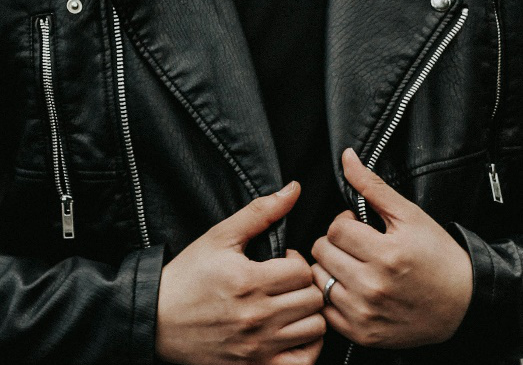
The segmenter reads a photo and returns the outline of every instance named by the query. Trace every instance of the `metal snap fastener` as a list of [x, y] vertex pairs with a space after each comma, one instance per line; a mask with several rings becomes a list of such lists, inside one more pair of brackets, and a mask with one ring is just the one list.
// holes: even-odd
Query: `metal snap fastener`
[[83, 7], [82, 2], [79, 0], [69, 0], [67, 3], [67, 8], [69, 12], [73, 14], [77, 14], [81, 12]]
[[450, 8], [452, 4], [452, 0], [431, 0], [431, 4], [433, 8], [437, 11], [442, 12], [446, 11]]

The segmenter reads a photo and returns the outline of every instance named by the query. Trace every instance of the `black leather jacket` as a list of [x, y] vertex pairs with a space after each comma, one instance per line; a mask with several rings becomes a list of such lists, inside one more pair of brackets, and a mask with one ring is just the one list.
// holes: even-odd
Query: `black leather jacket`
[[[4, 0], [0, 2], [0, 146], [0, 363], [43, 362], [56, 363], [151, 363], [154, 359], [155, 312], [161, 266], [196, 238], [254, 198], [274, 192], [282, 186], [278, 162], [247, 48], [231, 0], [113, 0], [84, 0], [76, 4], [62, 0]], [[466, 364], [471, 358], [494, 364], [518, 355], [522, 345], [523, 163], [523, 3], [519, 0], [456, 0], [445, 12], [432, 9], [430, 0], [329, 1], [326, 74], [328, 119], [335, 172], [348, 204], [375, 225], [380, 223], [346, 183], [340, 167], [341, 151], [350, 146], [391, 185], [434, 217], [470, 252], [474, 270], [474, 297], [463, 324], [449, 344], [399, 353], [395, 358], [402, 363]], [[249, 254], [259, 260], [282, 255], [285, 245], [285, 228], [283, 222], [266, 234]], [[489, 176], [494, 165], [499, 183], [504, 203], [494, 202]]]

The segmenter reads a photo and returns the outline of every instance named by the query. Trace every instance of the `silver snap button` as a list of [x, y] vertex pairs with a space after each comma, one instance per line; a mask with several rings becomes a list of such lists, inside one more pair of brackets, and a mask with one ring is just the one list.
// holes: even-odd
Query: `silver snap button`
[[443, 12], [446, 11], [450, 8], [452, 4], [452, 0], [431, 0], [431, 4], [433, 8], [437, 11]]
[[79, 0], [69, 0], [67, 3], [67, 8], [69, 12], [73, 14], [77, 14], [81, 12], [83, 7], [82, 2]]

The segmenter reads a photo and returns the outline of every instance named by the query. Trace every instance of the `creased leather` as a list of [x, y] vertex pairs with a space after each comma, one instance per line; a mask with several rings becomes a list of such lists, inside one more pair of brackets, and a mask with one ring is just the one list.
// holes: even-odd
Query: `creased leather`
[[[154, 322], [161, 265], [175, 256], [201, 234], [260, 195], [272, 193], [281, 186], [279, 166], [246, 45], [231, 0], [166, 1], [146, 2], [119, 0], [115, 2], [125, 32], [123, 41], [130, 129], [143, 193], [146, 220], [153, 248], [139, 251], [140, 236], [117, 110], [111, 4], [106, 1], [83, 1], [84, 8], [78, 17], [68, 12], [63, 1], [8, 0], [0, 2], [0, 108], [0, 146], [0, 350], [6, 361], [68, 363], [150, 363], [154, 357]], [[341, 190], [345, 188], [339, 158], [343, 148], [352, 147], [361, 154], [381, 134], [381, 119], [411, 65], [450, 13], [453, 20], [464, 6], [470, 10], [467, 23], [442, 56], [410, 104], [401, 123], [383, 153], [375, 172], [443, 225], [455, 222], [463, 227], [461, 242], [470, 250], [476, 281], [471, 309], [461, 332], [446, 345], [453, 350], [444, 352], [439, 347], [405, 351], [360, 350], [352, 364], [363, 364], [374, 358], [385, 364], [470, 364], [473, 357], [468, 345], [478, 343], [486, 356], [473, 364], [510, 364], [512, 354], [520, 355], [523, 310], [521, 277], [523, 196], [523, 110], [520, 102], [523, 79], [521, 69], [522, 4], [517, 1], [501, 2], [505, 56], [501, 104], [494, 129], [490, 119], [495, 99], [497, 67], [497, 32], [491, 0], [457, 1], [449, 13], [436, 13], [427, 1], [404, 0], [363, 2], [334, 0], [329, 2], [327, 65], [327, 109], [334, 164]], [[52, 15], [57, 104], [76, 203], [77, 239], [73, 242], [61, 240], [60, 206], [53, 180], [49, 124], [43, 103], [39, 65], [40, 44], [34, 21], [42, 14]], [[249, 245], [248, 254], [259, 261], [283, 254], [284, 225], [278, 225], [279, 238], [263, 236]], [[503, 206], [492, 201], [487, 171], [492, 139], [497, 140], [497, 164], [505, 201]]]

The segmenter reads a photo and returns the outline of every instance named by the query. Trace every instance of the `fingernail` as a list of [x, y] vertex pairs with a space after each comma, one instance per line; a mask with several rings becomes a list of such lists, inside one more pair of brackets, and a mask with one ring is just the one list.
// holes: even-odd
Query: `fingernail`
[[354, 157], [356, 154], [354, 150], [352, 149], [354, 148], [347, 148], [344, 153], [347, 157], [354, 158]]
[[290, 194], [294, 191], [296, 186], [296, 182], [294, 181], [293, 181], [287, 185], [278, 192], [275, 194], [278, 196], [286, 196]]
[[359, 158], [353, 148], [347, 148], [344, 152], [345, 159], [346, 158], [350, 160], [358, 161], [360, 161]]

